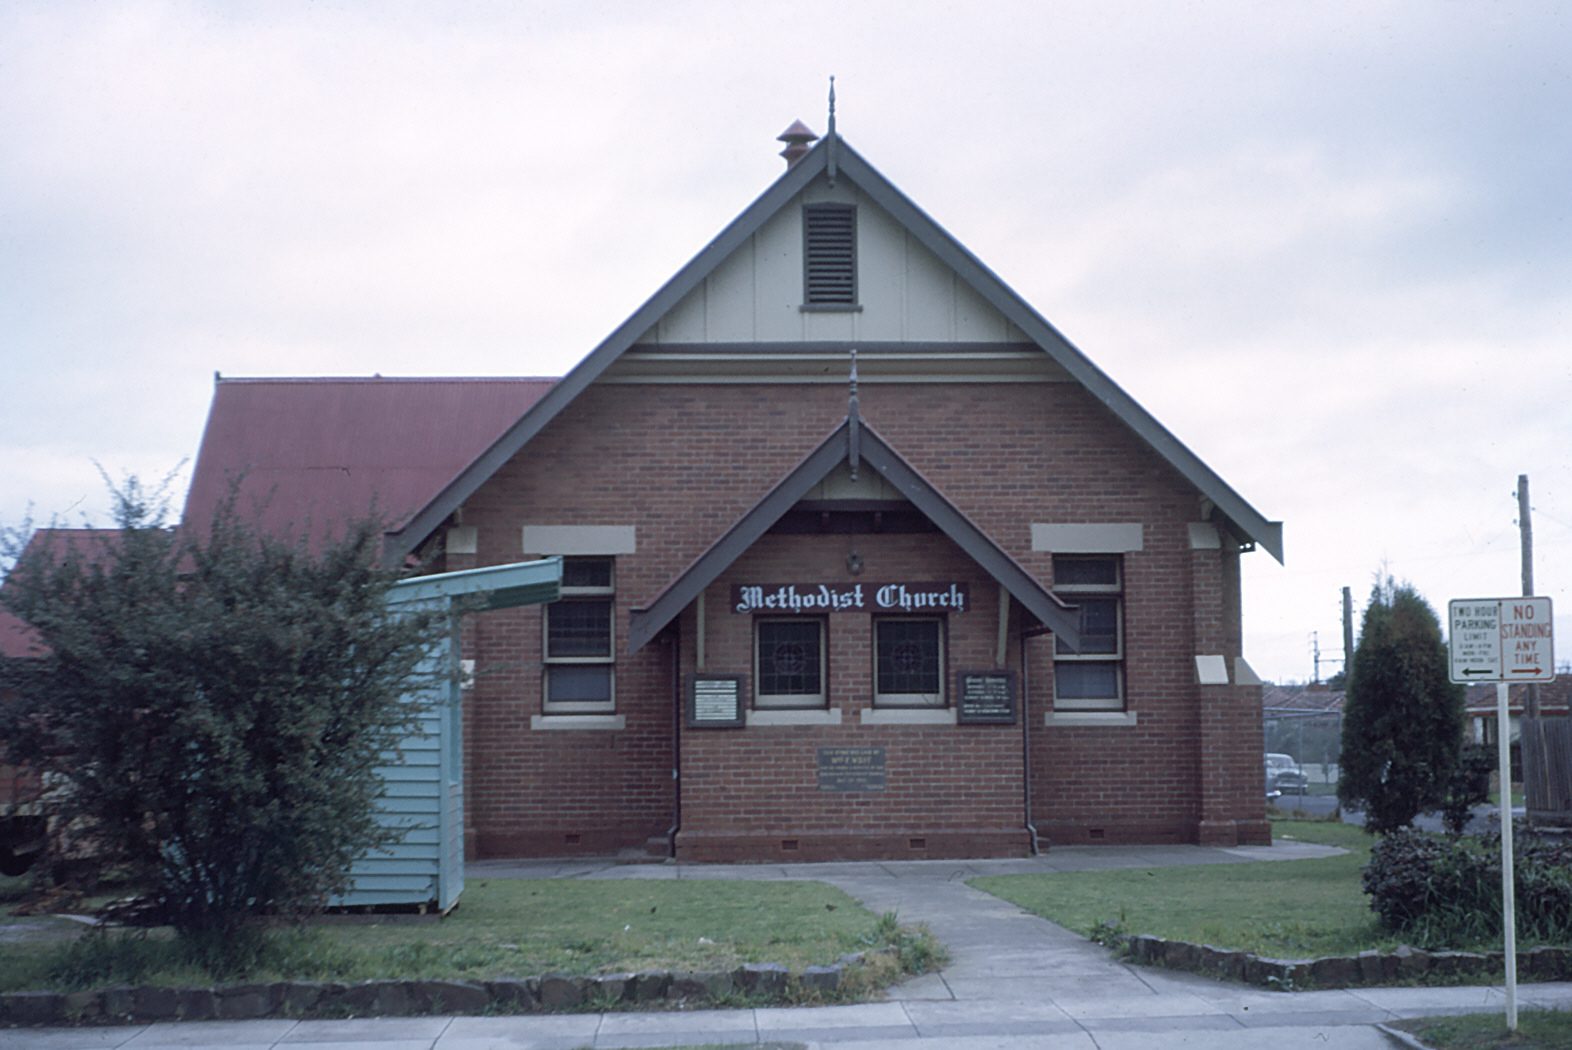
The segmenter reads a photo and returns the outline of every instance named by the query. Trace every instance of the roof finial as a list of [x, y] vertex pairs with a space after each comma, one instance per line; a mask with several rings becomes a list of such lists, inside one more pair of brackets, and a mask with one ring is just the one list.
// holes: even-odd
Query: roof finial
[[856, 482], [860, 460], [860, 417], [858, 389], [857, 350], [852, 347], [850, 355], [849, 395], [848, 418], [848, 457], [851, 481]]
[[837, 172], [836, 150], [837, 136], [836, 129], [834, 75], [830, 79], [828, 102], [828, 128], [826, 136], [827, 148], [827, 175], [829, 183], [833, 188], [836, 180]]

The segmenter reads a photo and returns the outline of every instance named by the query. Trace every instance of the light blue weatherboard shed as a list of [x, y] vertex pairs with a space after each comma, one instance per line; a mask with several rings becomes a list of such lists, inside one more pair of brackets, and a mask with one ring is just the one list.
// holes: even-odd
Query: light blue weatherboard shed
[[555, 601], [560, 593], [561, 558], [549, 559], [411, 578], [393, 585], [388, 599], [393, 608], [414, 604], [446, 606], [450, 630], [428, 659], [423, 688], [406, 696], [406, 702], [419, 707], [419, 729], [404, 739], [379, 770], [385, 786], [377, 802], [379, 823], [405, 831], [399, 842], [364, 855], [353, 868], [351, 890], [329, 902], [334, 906], [396, 906], [433, 907], [445, 914], [457, 901], [464, 887], [463, 784], [459, 622], [461, 614]]

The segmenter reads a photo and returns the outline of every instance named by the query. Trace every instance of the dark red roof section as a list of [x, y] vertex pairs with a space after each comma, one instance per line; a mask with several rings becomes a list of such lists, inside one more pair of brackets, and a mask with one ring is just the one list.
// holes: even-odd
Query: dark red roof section
[[[1540, 708], [1543, 714], [1566, 715], [1572, 707], [1572, 674], [1561, 673], [1553, 681], [1537, 683]], [[1470, 715], [1494, 717], [1497, 712], [1496, 686], [1492, 684], [1474, 684], [1466, 687], [1465, 702]], [[1509, 709], [1512, 714], [1521, 714], [1527, 698], [1527, 688], [1523, 683], [1509, 686]]]
[[368, 378], [218, 379], [183, 516], [183, 527], [205, 530], [234, 477], [243, 477], [239, 511], [268, 533], [321, 540], [343, 524], [376, 509], [391, 529], [404, 523], [477, 458], [557, 382], [547, 378]]
[[[67, 528], [39, 528], [32, 533], [18, 558], [18, 564], [36, 558], [60, 559], [67, 552], [77, 554], [90, 564], [97, 561], [120, 533], [114, 529]], [[42, 643], [34, 629], [0, 605], [0, 658], [28, 659], [42, 655]]]

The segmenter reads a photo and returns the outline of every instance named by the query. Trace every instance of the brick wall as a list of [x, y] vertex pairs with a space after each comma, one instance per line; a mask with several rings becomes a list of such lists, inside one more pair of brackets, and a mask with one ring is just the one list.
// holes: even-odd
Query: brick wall
[[[472, 617], [464, 643], [480, 672], [467, 707], [467, 820], [477, 855], [544, 854], [641, 846], [664, 835], [674, 815], [673, 760], [680, 757], [683, 856], [701, 857], [912, 855], [1020, 851], [1026, 848], [1023, 745], [1031, 749], [1031, 818], [1050, 842], [1197, 840], [1206, 821], [1250, 822], [1261, 817], [1259, 711], [1250, 724], [1237, 686], [1214, 698], [1196, 686], [1193, 657], [1198, 652], [1238, 653], [1237, 568], [1232, 552], [1191, 552], [1187, 524], [1202, 518], [1198, 493], [1077, 385], [864, 384], [861, 414], [898, 452], [1031, 573], [1051, 583], [1052, 554], [1030, 550], [1031, 522], [1144, 522], [1145, 550], [1125, 555], [1127, 686], [1136, 726], [1078, 727], [1043, 725], [1051, 700], [1052, 639], [1011, 640], [1007, 664], [1021, 676], [1026, 726], [872, 726], [859, 721], [870, 694], [871, 625], [867, 614], [832, 614], [829, 635], [831, 705], [841, 709], [841, 725], [683, 731], [674, 754], [675, 675], [693, 670], [695, 617], [691, 608], [668, 637], [626, 656], [628, 611], [648, 604], [827, 435], [847, 411], [844, 387], [761, 385], [601, 385], [587, 390], [464, 505], [463, 521], [478, 528], [480, 565], [523, 556], [522, 524], [635, 524], [638, 550], [617, 559], [617, 710], [627, 721], [623, 731], [539, 731], [529, 723], [541, 710], [541, 612], [529, 608]], [[751, 619], [726, 611], [731, 582], [848, 581], [847, 548], [861, 542], [865, 580], [965, 580], [971, 584], [973, 611], [947, 618], [948, 686], [957, 668], [993, 666], [997, 586], [940, 533], [903, 536], [767, 536], [707, 593], [707, 672], [752, 674]], [[878, 746], [886, 750], [887, 784], [883, 792], [831, 793], [817, 790], [814, 755], [822, 746]]]

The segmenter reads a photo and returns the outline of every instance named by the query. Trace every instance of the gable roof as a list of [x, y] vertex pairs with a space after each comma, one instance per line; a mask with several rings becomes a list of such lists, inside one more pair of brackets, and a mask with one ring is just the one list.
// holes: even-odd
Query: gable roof
[[1282, 523], [1267, 520], [988, 268], [857, 153], [833, 129], [800, 161], [791, 167], [643, 305], [409, 519], [387, 536], [384, 557], [391, 565], [399, 562], [695, 287], [823, 172], [849, 179], [1035, 343], [1206, 497], [1241, 539], [1260, 545], [1282, 562]]
[[[16, 559], [18, 565], [40, 558], [58, 562], [73, 556], [85, 565], [91, 566], [108, 557], [121, 533], [119, 529], [43, 527], [33, 531]], [[43, 656], [47, 651], [42, 638], [34, 627], [0, 605], [0, 659], [26, 660]]]
[[855, 409], [828, 437], [657, 597], [646, 609], [631, 611], [628, 650], [632, 654], [653, 639], [793, 506], [841, 464], [850, 461], [854, 467], [865, 464], [898, 491], [1070, 648], [1079, 650], [1079, 615], [1045, 588], [939, 492], [867, 424], [858, 418]]
[[407, 378], [365, 377], [357, 378], [218, 378], [182, 519], [184, 527], [205, 530], [235, 478], [241, 478], [241, 508], [260, 529], [277, 535], [312, 530], [307, 538], [318, 541], [345, 523], [376, 510], [395, 528], [405, 522], [490, 445], [549, 390], [556, 380], [539, 378]]

